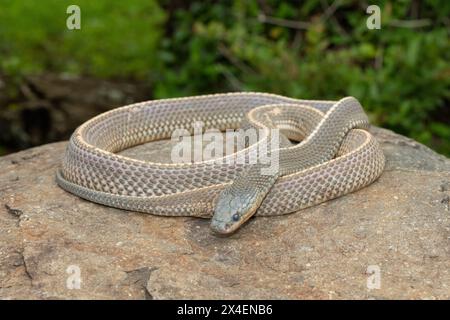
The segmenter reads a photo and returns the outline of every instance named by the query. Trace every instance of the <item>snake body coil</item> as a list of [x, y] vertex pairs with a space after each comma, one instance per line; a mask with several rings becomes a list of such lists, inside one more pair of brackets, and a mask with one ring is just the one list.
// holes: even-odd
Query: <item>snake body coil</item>
[[[118, 108], [102, 114], [81, 125], [72, 135], [63, 160], [62, 167], [56, 174], [57, 183], [64, 189], [87, 200], [113, 207], [159, 215], [213, 217], [212, 228], [221, 233], [230, 233], [234, 231], [254, 214], [268, 216], [290, 213], [337, 197], [359, 189], [371, 183], [379, 177], [384, 167], [384, 156], [376, 140], [366, 129], [369, 125], [367, 117], [357, 100], [351, 97], [336, 101], [299, 100], [271, 94], [259, 93], [229, 93], [183, 98], [154, 100]], [[221, 161], [213, 160], [191, 163], [153, 163], [125, 157], [116, 153], [136, 145], [160, 139], [170, 139], [173, 131], [181, 127], [193, 132], [194, 122], [203, 121], [205, 129], [214, 128], [223, 131], [227, 129], [238, 129], [243, 121], [253, 128], [281, 130], [281, 145], [276, 151], [279, 155], [279, 169], [271, 176], [261, 174], [264, 164], [250, 164], [227, 160], [234, 159], [243, 153], [248, 155], [255, 151], [259, 142], [243, 150], [224, 157]], [[302, 141], [292, 145], [289, 140]]]

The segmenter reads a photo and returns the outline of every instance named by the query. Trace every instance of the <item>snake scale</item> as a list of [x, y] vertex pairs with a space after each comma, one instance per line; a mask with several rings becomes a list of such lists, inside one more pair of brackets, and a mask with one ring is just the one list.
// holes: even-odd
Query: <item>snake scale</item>
[[[370, 184], [380, 176], [384, 168], [385, 157], [377, 141], [368, 131], [369, 121], [358, 101], [350, 96], [337, 101], [300, 100], [272, 94], [246, 92], [205, 95], [192, 97], [152, 100], [114, 109], [97, 116], [78, 127], [72, 135], [63, 159], [62, 167], [56, 173], [57, 183], [64, 189], [82, 198], [107, 206], [157, 215], [212, 217], [211, 226], [214, 231], [223, 234], [231, 234], [253, 215], [268, 216], [291, 213], [352, 192]], [[200, 121], [204, 124], [205, 129], [214, 128], [222, 131], [244, 127], [259, 129], [268, 133], [265, 138], [221, 158], [187, 163], [161, 163], [138, 160], [119, 155], [118, 152], [136, 145], [152, 141], [170, 138], [175, 129], [186, 128], [193, 134], [194, 123]], [[239, 156], [249, 157], [256, 154], [261, 143], [268, 143], [273, 136], [273, 129], [280, 130], [279, 147], [269, 151], [277, 155], [279, 169], [270, 174], [261, 174], [265, 164], [234, 161]]]

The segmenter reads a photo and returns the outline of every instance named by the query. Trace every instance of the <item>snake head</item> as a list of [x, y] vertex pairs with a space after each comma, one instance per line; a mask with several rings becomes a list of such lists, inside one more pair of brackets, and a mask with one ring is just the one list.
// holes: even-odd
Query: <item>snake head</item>
[[251, 217], [256, 211], [264, 198], [257, 191], [251, 188], [242, 193], [237, 194], [226, 189], [220, 194], [211, 223], [212, 230], [220, 234], [227, 235], [233, 233]]

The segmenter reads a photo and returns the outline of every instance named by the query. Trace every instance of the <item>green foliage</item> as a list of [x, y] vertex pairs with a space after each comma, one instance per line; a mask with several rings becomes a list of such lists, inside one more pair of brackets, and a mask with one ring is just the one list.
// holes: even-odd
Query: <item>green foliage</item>
[[[382, 30], [369, 30], [366, 26], [367, 13], [359, 1], [342, 1], [333, 14], [317, 0], [302, 1], [301, 5], [289, 2], [265, 1], [267, 9], [260, 7], [257, 1], [235, 0], [231, 6], [223, 2], [207, 7], [198, 2], [191, 5], [189, 10], [180, 10], [174, 17], [175, 33], [171, 38], [166, 39], [165, 50], [185, 58], [181, 60], [174, 58], [166, 60], [166, 68], [163, 80], [156, 85], [156, 93], [158, 97], [194, 94], [201, 92], [236, 90], [266, 91], [300, 98], [323, 99], [338, 99], [349, 94], [358, 98], [369, 113], [374, 123], [410, 136], [435, 148], [439, 151], [450, 155], [450, 118], [448, 109], [450, 81], [450, 60], [448, 34], [448, 17], [450, 13], [450, 3], [446, 1], [423, 1], [420, 10], [420, 17], [412, 17], [411, 1], [379, 1], [382, 11]], [[275, 23], [265, 23], [260, 20], [261, 14], [295, 22], [309, 22], [307, 28], [298, 30]], [[429, 23], [424, 27], [398, 27], [398, 20], [420, 20]]]
[[[359, 1], [331, 1], [311, 0], [302, 1], [244, 0], [204, 2], [154, 1], [132, 1], [80, 0], [76, 2], [82, 9], [82, 30], [70, 31], [65, 28], [65, 8], [72, 2], [63, 0], [24, 1], [0, 0], [0, 67], [3, 72], [19, 74], [47, 71], [133, 79], [151, 81], [156, 98], [235, 90], [266, 91], [301, 98], [324, 99], [338, 99], [349, 94], [357, 97], [369, 113], [374, 123], [408, 135], [450, 156], [450, 112], [448, 107], [450, 92], [450, 55], [448, 18], [450, 14], [450, 2], [443, 0], [405, 1], [377, 1], [382, 11], [381, 30], [369, 30], [366, 26], [366, 7]], [[272, 21], [264, 20], [264, 16], [278, 18]]]
[[[90, 74], [102, 77], [115, 76], [141, 78], [148, 77], [150, 72], [158, 66], [159, 61], [152, 56], [160, 42], [165, 14], [155, 1], [143, 1], [135, 0], [121, 1], [59, 0], [27, 1], [0, 0], [0, 52], [3, 58], [0, 60], [2, 71], [10, 74], [21, 74], [53, 71], [74, 74]], [[68, 6], [75, 3], [81, 8], [81, 30], [67, 30], [66, 19], [70, 16], [66, 12]]]

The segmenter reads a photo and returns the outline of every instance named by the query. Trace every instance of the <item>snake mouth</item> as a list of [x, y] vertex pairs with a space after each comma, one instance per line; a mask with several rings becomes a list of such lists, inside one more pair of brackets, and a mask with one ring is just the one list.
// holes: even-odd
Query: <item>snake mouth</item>
[[218, 234], [224, 235], [228, 235], [236, 231], [238, 226], [234, 227], [233, 224], [229, 223], [228, 221], [224, 221], [216, 218], [212, 218], [210, 226], [213, 231]]

